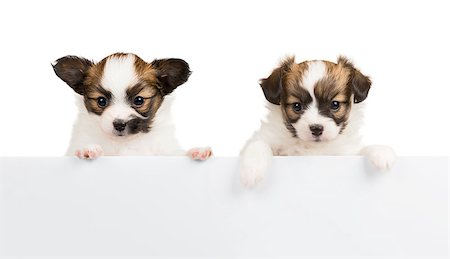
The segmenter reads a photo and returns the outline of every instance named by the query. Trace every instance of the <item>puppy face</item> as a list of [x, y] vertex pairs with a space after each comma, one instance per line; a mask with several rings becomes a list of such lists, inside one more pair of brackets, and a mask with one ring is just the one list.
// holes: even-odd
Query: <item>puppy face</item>
[[98, 124], [104, 133], [113, 138], [122, 138], [139, 133], [145, 133], [150, 131], [152, 122], [165, 97], [187, 80], [190, 74], [189, 65], [182, 59], [169, 59], [155, 60], [151, 63], [147, 63], [134, 54], [116, 53], [105, 58], [101, 61], [96, 63], [80, 57], [68, 56], [58, 59], [53, 66], [56, 75], [69, 85], [75, 92], [83, 96], [85, 108]]
[[280, 67], [275, 69], [268, 78], [261, 80], [261, 86], [267, 101], [280, 106], [286, 128], [295, 136], [305, 141], [314, 142], [331, 141], [344, 132], [349, 119], [350, 112], [353, 105], [366, 100], [371, 84], [371, 80], [354, 67], [346, 58], [340, 57], [337, 63], [326, 61], [306, 61], [297, 65], [292, 57], [283, 61]]

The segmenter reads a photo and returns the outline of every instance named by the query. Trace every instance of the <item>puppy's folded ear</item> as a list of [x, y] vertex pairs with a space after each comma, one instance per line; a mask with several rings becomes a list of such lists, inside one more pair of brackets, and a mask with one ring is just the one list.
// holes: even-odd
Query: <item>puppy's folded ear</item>
[[86, 76], [87, 71], [93, 64], [93, 62], [81, 57], [73, 56], [65, 56], [55, 61], [55, 62], [52, 66], [57, 76], [65, 82], [77, 93], [83, 95], [85, 90], [83, 83]]
[[260, 85], [267, 100], [268, 101], [273, 104], [279, 105], [281, 96], [282, 88], [281, 68], [275, 68], [269, 77], [264, 79], [260, 79]]
[[280, 104], [283, 85], [283, 76], [291, 70], [293, 64], [295, 64], [295, 57], [289, 57], [282, 61], [280, 67], [273, 70], [271, 74], [268, 78], [262, 79], [260, 81], [260, 85], [264, 93], [266, 99], [271, 103], [278, 105]]
[[357, 103], [364, 101], [367, 97], [371, 86], [371, 82], [370, 78], [364, 75], [358, 70], [355, 69], [352, 81], [352, 83], [354, 94], [354, 102]]
[[189, 66], [187, 62], [181, 59], [176, 59], [172, 58], [170, 59], [159, 59], [152, 61], [151, 65], [157, 72], [157, 77], [160, 84], [160, 90], [163, 95], [167, 95], [174, 91], [177, 87], [181, 85], [187, 81], [191, 73]]
[[370, 78], [364, 75], [357, 69], [354, 66], [348, 59], [342, 56], [341, 55], [338, 59], [338, 64], [342, 64], [345, 67], [349, 68], [351, 71], [351, 75], [350, 75], [348, 83], [352, 90], [354, 94], [354, 103], [359, 103], [363, 101], [367, 98], [371, 86], [371, 82]]

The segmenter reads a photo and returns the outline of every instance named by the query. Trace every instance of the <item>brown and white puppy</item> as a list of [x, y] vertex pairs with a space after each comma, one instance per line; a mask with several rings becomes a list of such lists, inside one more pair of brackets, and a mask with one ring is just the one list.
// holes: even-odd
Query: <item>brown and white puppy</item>
[[[186, 82], [191, 74], [188, 63], [181, 59], [158, 59], [148, 63], [134, 54], [117, 53], [111, 55], [96, 63], [81, 57], [67, 56], [58, 59], [53, 66], [56, 75], [69, 85], [77, 94], [77, 103], [79, 110], [78, 118], [74, 126], [70, 145], [67, 151], [67, 155], [75, 155], [83, 159], [93, 159], [102, 155], [176, 155], [187, 154], [180, 147], [174, 135], [174, 128], [170, 120], [171, 93], [179, 86]], [[211, 150], [207, 148], [194, 148], [187, 153], [194, 159], [204, 160], [211, 155]]]
[[359, 130], [363, 119], [362, 102], [367, 98], [371, 85], [371, 80], [363, 74], [347, 59], [339, 56], [337, 63], [322, 60], [306, 61], [298, 64], [294, 62], [294, 57], [290, 57], [281, 62], [280, 67], [276, 68], [268, 78], [261, 80], [260, 84], [268, 102], [267, 106], [269, 111], [266, 121], [262, 122], [260, 129], [254, 133], [241, 152], [240, 173], [241, 182], [247, 186], [253, 186], [262, 180], [270, 164], [272, 155], [286, 156], [291, 155], [365, 155], [380, 170], [385, 170], [391, 167], [395, 159], [395, 152], [388, 146], [371, 146], [363, 147]]

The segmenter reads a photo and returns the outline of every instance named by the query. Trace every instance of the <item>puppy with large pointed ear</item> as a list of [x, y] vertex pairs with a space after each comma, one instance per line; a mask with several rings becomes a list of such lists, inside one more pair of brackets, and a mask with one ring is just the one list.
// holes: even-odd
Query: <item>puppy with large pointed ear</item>
[[[75, 154], [82, 158], [92, 159], [103, 153], [107, 155], [127, 154], [131, 151], [139, 155], [156, 154], [179, 154], [180, 150], [173, 134], [172, 124], [167, 123], [170, 102], [166, 100], [175, 89], [186, 82], [191, 74], [188, 63], [181, 59], [172, 58], [168, 59], [157, 59], [149, 63], [146, 62], [134, 54], [116, 53], [105, 58], [97, 63], [78, 56], [66, 56], [59, 59], [52, 65], [57, 76], [73, 89], [81, 98], [83, 104], [80, 109], [79, 125], [86, 125], [90, 123], [89, 127], [78, 130], [79, 126], [75, 125], [74, 135], [68, 153], [70, 155]], [[205, 159], [211, 155], [210, 148], [192, 149], [193, 159]], [[132, 141], [121, 149], [121, 145], [113, 145], [109, 142], [123, 142]], [[89, 121], [81, 121], [88, 117], [92, 117]], [[137, 137], [142, 138], [142, 142], [136, 141]], [[155, 137], [155, 133], [160, 135]]]
[[95, 64], [93, 62], [84, 58], [75, 56], [65, 56], [55, 61], [55, 65], [52, 65], [55, 72], [57, 76], [61, 79], [74, 90], [77, 94], [83, 95], [85, 90], [84, 81], [87, 75], [88, 70]]
[[[123, 57], [124, 53], [116, 53], [104, 59], [96, 65], [94, 62], [82, 57], [72, 56], [65, 56], [55, 61], [53, 68], [57, 76], [65, 82], [78, 94], [83, 95], [86, 87], [91, 82], [85, 82], [91, 68], [95, 71], [91, 73], [103, 73], [102, 69], [107, 60], [112, 58], [114, 56]], [[158, 87], [163, 95], [169, 94], [179, 86], [185, 83], [188, 79], [191, 73], [188, 63], [181, 59], [169, 58], [171, 59], [156, 59], [150, 63], [150, 66], [136, 56], [136, 67], [136, 71], [142, 71], [141, 75], [145, 74], [150, 67], [153, 69], [158, 80]], [[101, 68], [92, 68], [95, 66], [100, 66]]]
[[172, 92], [179, 86], [185, 83], [188, 79], [191, 73], [188, 63], [181, 59], [157, 59], [152, 62], [151, 66], [155, 68], [157, 72], [157, 77], [160, 83], [161, 89], [162, 94], [166, 95]]
[[270, 76], [260, 81], [260, 85], [268, 104], [269, 112], [267, 120], [248, 142], [241, 153], [241, 182], [247, 186], [252, 186], [261, 181], [268, 166], [272, 155], [348, 155], [365, 154], [379, 170], [389, 169], [395, 159], [395, 153], [388, 147], [378, 147], [372, 152], [367, 152], [367, 148], [363, 149], [360, 141], [359, 130], [362, 114], [362, 105], [358, 105], [367, 98], [371, 85], [371, 81], [369, 77], [363, 74], [347, 59], [339, 56], [337, 63], [323, 60], [310, 60], [296, 64], [293, 57], [289, 57], [281, 62], [280, 66], [274, 69]]

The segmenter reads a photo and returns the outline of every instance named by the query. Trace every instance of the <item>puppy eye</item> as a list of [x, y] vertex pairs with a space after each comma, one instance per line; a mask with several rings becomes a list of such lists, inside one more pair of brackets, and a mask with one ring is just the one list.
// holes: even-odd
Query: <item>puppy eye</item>
[[108, 102], [106, 98], [104, 97], [99, 97], [98, 96], [97, 101], [98, 106], [103, 108], [107, 106]]
[[298, 113], [299, 112], [303, 109], [301, 104], [299, 103], [295, 103], [292, 105], [292, 109], [296, 112]]
[[332, 101], [330, 105], [330, 109], [336, 111], [340, 108], [340, 103], [337, 101]]
[[143, 97], [139, 96], [138, 96], [134, 98], [133, 103], [135, 106], [142, 106], [144, 103], [145, 99]]

